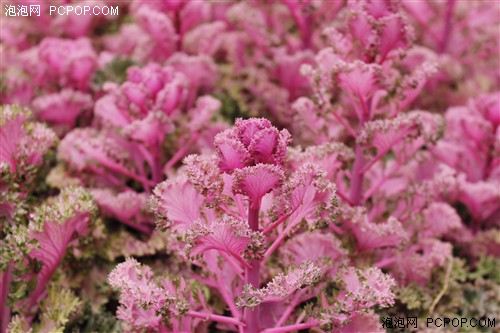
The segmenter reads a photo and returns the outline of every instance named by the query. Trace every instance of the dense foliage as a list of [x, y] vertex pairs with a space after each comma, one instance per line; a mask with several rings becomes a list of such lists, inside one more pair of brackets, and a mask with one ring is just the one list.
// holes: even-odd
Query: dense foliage
[[96, 1], [91, 6], [118, 7], [119, 15], [49, 15], [49, 6], [84, 6], [91, 2], [16, 0], [4, 7], [40, 4], [40, 15], [1, 17], [0, 202], [0, 332], [299, 332], [385, 332], [384, 317], [405, 317], [496, 318], [500, 312], [500, 90], [499, 45], [500, 3], [492, 1], [335, 0], [227, 1], [178, 0]]

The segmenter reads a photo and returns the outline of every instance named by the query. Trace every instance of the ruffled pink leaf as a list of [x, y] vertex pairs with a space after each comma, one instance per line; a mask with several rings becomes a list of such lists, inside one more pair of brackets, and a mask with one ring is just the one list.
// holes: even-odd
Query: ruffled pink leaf
[[224, 132], [217, 135], [214, 141], [214, 144], [216, 148], [216, 151], [219, 157], [219, 168], [222, 172], [226, 172], [231, 173], [236, 169], [240, 169], [245, 167], [249, 164], [250, 160], [250, 156], [247, 150], [240, 141], [230, 138], [226, 137]]
[[27, 312], [31, 311], [34, 305], [38, 303], [44, 292], [46, 287], [66, 253], [67, 248], [75, 241], [86, 235], [90, 232], [91, 215], [95, 213], [96, 209], [89, 193], [82, 188], [73, 188], [69, 187], [64, 189], [52, 204], [45, 204], [40, 207], [32, 217], [29, 227], [29, 237], [37, 242], [37, 246], [30, 251], [29, 258], [37, 260], [42, 263], [42, 268], [36, 275], [37, 284], [35, 288], [28, 298], [23, 303]]
[[29, 115], [14, 108], [10, 107], [1, 107], [0, 140], [1, 145], [0, 154], [0, 163], [6, 163], [10, 168], [11, 173], [16, 171], [16, 160], [17, 159], [16, 152], [20, 140], [25, 132], [23, 127], [24, 123]]
[[324, 234], [317, 231], [312, 232], [306, 232], [298, 235], [292, 238], [282, 245], [279, 250], [280, 255], [283, 259], [284, 263], [288, 264], [297, 265], [306, 260], [311, 260], [326, 273], [334, 274], [339, 267], [346, 262], [347, 257], [347, 253], [342, 247], [339, 240], [333, 236], [328, 234]]
[[56, 222], [46, 221], [43, 232], [37, 232], [32, 234], [32, 238], [38, 241], [40, 248], [30, 252], [30, 258], [35, 259], [41, 262], [43, 266], [37, 277], [38, 282], [36, 287], [30, 296], [30, 307], [40, 301], [39, 297], [41, 296], [50, 279], [55, 272], [64, 256], [66, 250], [70, 243], [74, 239], [74, 234], [78, 229], [83, 229], [90, 219], [88, 213], [78, 215], [74, 218], [67, 221], [62, 226]]
[[243, 290], [242, 295], [237, 301], [237, 306], [242, 307], [253, 308], [261, 303], [270, 302], [277, 302], [285, 300], [298, 290], [314, 284], [321, 278], [323, 274], [322, 270], [311, 261], [308, 260], [303, 262], [300, 266], [291, 268], [287, 274], [280, 274], [273, 278], [264, 288], [258, 289], [253, 288], [251, 285], [246, 285]]
[[135, 121], [123, 128], [123, 133], [132, 139], [143, 143], [151, 147], [160, 147], [164, 140], [166, 135], [170, 133], [174, 130], [173, 125], [164, 113], [160, 111], [155, 112], [150, 112], [144, 119]]
[[[184, 315], [189, 310], [189, 305], [182, 296], [178, 297], [178, 292], [174, 289], [169, 281], [165, 280], [161, 283], [155, 282], [152, 270], [147, 266], [143, 266], [134, 259], [129, 258], [125, 262], [118, 265], [110, 274], [108, 280], [109, 284], [114, 288], [118, 289], [120, 293], [120, 305], [117, 311], [117, 317], [125, 322], [136, 330], [147, 329], [158, 329], [161, 325], [163, 320]], [[182, 287], [183, 281], [180, 282]]]
[[396, 261], [392, 268], [398, 281], [404, 285], [413, 282], [423, 286], [428, 283], [432, 273], [436, 268], [444, 266], [446, 262], [452, 255], [452, 244], [433, 239], [426, 239], [420, 243], [408, 248], [407, 250], [398, 254], [396, 258]]
[[234, 177], [233, 192], [237, 194], [241, 194], [245, 195], [249, 198], [251, 205], [255, 208], [259, 206], [263, 196], [271, 191], [280, 187], [284, 178], [284, 174], [280, 167], [267, 164], [257, 164], [256, 166], [252, 166], [241, 169], [236, 169], [234, 173]]
[[253, 158], [256, 163], [274, 163], [272, 154], [276, 144], [278, 133], [277, 128], [267, 128], [260, 131], [252, 138], [252, 142], [249, 146], [249, 151], [252, 151]]
[[306, 97], [299, 97], [291, 106], [294, 113], [294, 120], [291, 125], [292, 127], [300, 127], [301, 136], [305, 142], [321, 143], [326, 141], [328, 133], [324, 133], [327, 126], [327, 122], [320, 110], [320, 108], [310, 99]]
[[392, 277], [386, 275], [380, 270], [373, 267], [361, 270], [350, 267], [339, 274], [343, 277], [346, 288], [345, 291], [341, 291], [339, 298], [346, 307], [342, 310], [349, 312], [356, 312], [377, 305], [386, 307], [394, 304], [394, 296], [391, 290], [396, 284]]
[[371, 44], [375, 42], [376, 34], [369, 20], [369, 16], [367, 12], [361, 8], [361, 2], [350, 2], [351, 8], [351, 16], [349, 22], [349, 26], [351, 33], [356, 40], [360, 41], [364, 48], [368, 48]]
[[446, 115], [446, 127], [447, 129], [445, 138], [450, 141], [461, 142], [466, 144], [464, 138], [467, 138], [477, 145], [486, 148], [492, 143], [493, 138], [494, 128], [490, 122], [483, 118], [481, 116], [479, 112], [472, 110], [466, 107], [452, 107], [447, 110]]
[[396, 110], [396, 114], [407, 108], [419, 95], [425, 86], [429, 79], [437, 73], [437, 64], [433, 62], [429, 61], [425, 62], [415, 69], [411, 74], [404, 77], [400, 87], [401, 95], [397, 101]]
[[410, 44], [413, 36], [413, 32], [410, 25], [402, 18], [400, 14], [389, 14], [382, 19], [380, 39], [378, 48], [380, 53], [380, 57], [379, 61], [382, 62], [391, 51], [399, 49], [408, 47]]
[[109, 189], [92, 189], [91, 192], [97, 204], [100, 208], [103, 215], [112, 217], [129, 226], [143, 232], [150, 233], [152, 228], [151, 220], [144, 214], [147, 199], [145, 193], [138, 193], [134, 191], [127, 190], [117, 193], [115, 193]]
[[219, 100], [209, 95], [198, 97], [195, 107], [190, 110], [191, 120], [189, 127], [194, 131], [199, 131], [203, 129], [209, 129], [212, 124], [211, 120], [219, 109], [221, 108], [222, 104]]
[[313, 229], [329, 224], [334, 219], [337, 203], [337, 198], [335, 194], [335, 185], [327, 180], [325, 172], [317, 165], [306, 163], [293, 173], [289, 180], [285, 184], [281, 190], [281, 194], [277, 198], [273, 207], [272, 212], [275, 218], [279, 220], [280, 216], [289, 216], [285, 221], [287, 233], [296, 229], [300, 223], [305, 222], [308, 228]]
[[241, 119], [237, 119], [235, 123], [235, 127], [230, 131], [238, 136], [241, 141], [245, 146], [250, 146], [252, 139], [258, 132], [267, 128], [272, 128], [272, 124], [267, 119], [261, 118], [252, 118], [245, 120]]
[[408, 236], [401, 223], [395, 218], [391, 216], [387, 221], [379, 223], [371, 222], [362, 208], [345, 208], [342, 212], [343, 218], [351, 231], [355, 236], [357, 240], [357, 249], [360, 251], [369, 251], [377, 248], [386, 247], [393, 247], [397, 246], [403, 241], [407, 240]]
[[291, 140], [291, 134], [285, 129], [279, 132], [274, 127], [265, 129], [257, 133], [253, 138], [248, 148], [252, 156], [255, 163], [265, 163], [279, 165], [285, 165], [287, 147]]
[[197, 27], [190, 31], [184, 36], [183, 43], [183, 47], [188, 53], [197, 54], [206, 54], [212, 56], [221, 46], [222, 40], [221, 36], [226, 29], [226, 23], [219, 21], [215, 21], [217, 22], [203, 24]]
[[215, 250], [229, 254], [235, 258], [246, 267], [250, 267], [242, 257], [253, 259], [262, 255], [263, 237], [261, 233], [253, 231], [249, 228], [247, 221], [239, 220], [225, 215], [222, 221], [205, 224], [199, 222], [194, 224], [190, 229], [187, 236], [189, 245], [186, 250], [190, 256], [198, 256], [209, 250]]
[[213, 204], [220, 201], [222, 192], [224, 187], [224, 183], [220, 174], [219, 168], [217, 166], [217, 160], [214, 156], [210, 157], [204, 157], [196, 155], [189, 155], [184, 159], [184, 163], [186, 166], [186, 174], [191, 182], [201, 193], [206, 199], [208, 203]]
[[251, 118], [247, 120], [237, 119], [234, 127], [219, 134], [216, 138], [214, 144], [220, 157], [221, 170], [225, 172], [231, 172], [235, 169], [240, 169], [246, 166], [254, 165], [260, 163], [279, 165], [284, 165], [286, 156], [286, 149], [291, 140], [291, 137], [287, 130], [278, 131], [268, 120], [262, 118], [258, 119]]
[[[352, 267], [348, 267], [337, 273], [336, 277], [341, 284], [339, 293], [334, 297], [324, 294], [320, 295], [321, 307], [317, 316], [322, 326], [332, 329], [342, 327], [359, 317], [362, 320], [361, 316], [375, 306], [386, 307], [393, 305], [395, 297], [391, 290], [396, 284], [393, 278], [376, 268], [372, 268], [359, 269]], [[336, 284], [335, 288], [340, 288]]]
[[186, 104], [190, 107], [195, 101], [197, 94], [200, 94], [210, 92], [213, 88], [216, 82], [218, 75], [217, 67], [212, 58], [206, 55], [189, 56], [184, 53], [177, 53], [168, 59], [167, 64], [186, 77], [189, 87], [189, 91], [186, 98]]
[[179, 38], [175, 28], [169, 16], [161, 12], [148, 7], [149, 6], [143, 6], [138, 9], [134, 16], [135, 16], [139, 25], [152, 37], [156, 44], [164, 53], [167, 57], [175, 51], [177, 46], [176, 44]]
[[70, 129], [75, 126], [78, 116], [83, 112], [89, 110], [92, 106], [92, 99], [90, 95], [69, 89], [65, 89], [61, 91], [62, 92], [41, 96], [33, 100], [33, 106], [35, 114], [39, 119], [58, 125], [65, 125]]
[[358, 138], [358, 143], [368, 146], [377, 148], [377, 154], [382, 155], [386, 153], [396, 144], [405, 139], [408, 140], [415, 137], [419, 134], [420, 126], [421, 126], [417, 117], [402, 117], [404, 116], [389, 120], [377, 120], [369, 122], [366, 124]]
[[470, 150], [467, 146], [463, 144], [444, 140], [440, 140], [432, 150], [432, 151], [437, 160], [443, 162], [448, 166], [454, 169], [465, 173], [470, 181], [476, 181], [483, 178], [486, 165], [485, 160], [478, 154], [479, 152], [475, 150]]
[[[48, 127], [44, 124], [40, 123], [32, 123], [28, 126], [29, 130], [28, 135], [23, 136], [20, 142], [20, 148], [18, 152], [18, 159], [21, 163], [28, 173], [31, 165], [41, 165], [43, 155], [47, 153], [55, 144], [57, 140], [56, 134]], [[33, 142], [37, 142], [37, 145], [33, 145]]]
[[153, 271], [147, 266], [143, 266], [134, 259], [129, 258], [125, 262], [120, 264], [110, 273], [108, 281], [112, 287], [120, 289], [126, 296], [131, 298], [131, 301], [138, 304], [153, 305], [153, 308], [157, 307], [157, 303], [160, 303], [165, 300], [168, 294], [163, 291], [153, 280]]
[[[30, 187], [32, 179], [43, 161], [43, 157], [54, 145], [57, 141], [57, 136], [52, 130], [43, 124], [34, 122], [28, 121], [31, 115], [31, 111], [15, 106], [4, 106], [0, 108], [0, 169], [4, 172], [11, 173], [15, 179], [24, 179], [18, 184], [24, 187]], [[35, 146], [33, 142], [37, 143]]]
[[89, 85], [91, 76], [96, 67], [96, 55], [92, 47], [91, 41], [87, 38], [79, 38], [75, 40], [67, 39], [60, 39], [51, 37], [47, 37], [39, 43], [38, 51], [39, 59], [48, 66], [47, 75], [51, 76], [56, 75], [62, 81], [57, 83], [69, 85], [79, 89], [86, 89]]
[[276, 59], [276, 70], [275, 68], [276, 75], [282, 86], [286, 88], [289, 94], [289, 100], [292, 101], [296, 99], [300, 96], [307, 95], [309, 92], [310, 88], [301, 73], [300, 69], [303, 64], [313, 64], [313, 54], [309, 51], [302, 51], [292, 54], [288, 54], [284, 48], [281, 48], [274, 52], [274, 59]]
[[98, 161], [108, 159], [107, 152], [117, 152], [121, 149], [118, 145], [114, 147], [107, 147], [113, 143], [113, 140], [106, 140], [105, 135], [101, 135], [97, 130], [88, 128], [90, 129], [77, 129], [68, 134], [60, 143], [58, 151], [58, 158], [63, 160], [78, 171], [84, 170], [86, 166], [90, 166], [93, 159], [94, 160]]
[[94, 114], [99, 121], [105, 126], [121, 128], [125, 126], [131, 122], [131, 118], [126, 109], [119, 106], [117, 102], [117, 95], [109, 94], [102, 97], [96, 101], [94, 109]]
[[439, 237], [445, 235], [450, 232], [457, 231], [455, 230], [462, 227], [462, 223], [460, 217], [454, 209], [449, 205], [445, 203], [440, 203], [436, 202], [431, 204], [428, 208], [423, 211], [424, 224], [423, 225], [424, 231], [423, 229], [421, 233], [427, 237]]
[[145, 189], [150, 188], [154, 183], [143, 175], [147, 174], [144, 166], [148, 157], [141, 153], [139, 145], [129, 141], [118, 135], [104, 131], [98, 131], [93, 128], [82, 128], [71, 131], [61, 142], [58, 148], [58, 159], [63, 161], [69, 165], [72, 170], [82, 172], [86, 175], [99, 180], [103, 184], [108, 184], [112, 185], [123, 184], [127, 178], [140, 182]]
[[203, 195], [194, 188], [192, 183], [183, 177], [170, 179], [159, 184], [154, 190], [151, 199], [152, 210], [157, 218], [157, 223], [158, 227], [165, 228], [171, 227], [175, 230], [183, 231], [187, 229], [194, 223], [202, 218], [201, 212], [205, 203]]
[[368, 100], [373, 95], [377, 88], [377, 78], [376, 67], [367, 65], [360, 62], [351, 64], [338, 74], [339, 85], [342, 90], [363, 102]]
[[297, 170], [302, 166], [308, 163], [312, 163], [319, 166], [323, 170], [327, 172], [327, 179], [335, 179], [336, 174], [348, 163], [354, 161], [354, 152], [348, 147], [341, 143], [327, 143], [324, 144], [306, 147], [305, 149], [294, 148], [290, 148], [288, 154], [288, 163], [293, 171]]
[[481, 221], [487, 218], [496, 210], [500, 207], [500, 193], [498, 180], [489, 182], [483, 181], [472, 183], [464, 180], [460, 180], [459, 185], [460, 191], [459, 200], [465, 204], [474, 219]]

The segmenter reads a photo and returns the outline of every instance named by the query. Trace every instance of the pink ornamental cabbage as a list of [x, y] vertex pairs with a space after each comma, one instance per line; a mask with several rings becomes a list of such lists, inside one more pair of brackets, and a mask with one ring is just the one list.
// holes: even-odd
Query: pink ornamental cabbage
[[[96, 102], [94, 112], [96, 126], [72, 130], [62, 141], [58, 152], [58, 158], [66, 163], [69, 172], [95, 189], [97, 202], [106, 214], [138, 230], [148, 233], [152, 230], [151, 218], [147, 216], [144, 199], [136, 192], [138, 187], [148, 193], [173, 168], [175, 164], [192, 150], [205, 148], [208, 144], [203, 139], [212, 132], [210, 120], [212, 116], [220, 107], [220, 102], [209, 95], [197, 98], [198, 91], [204, 88], [201, 84], [193, 86], [187, 76], [171, 67], [150, 64], [142, 68], [134, 67], [129, 68], [126, 81], [121, 85], [106, 83], [104, 89], [107, 93]], [[114, 195], [125, 200], [110, 200]]]
[[[165, 305], [134, 300], [136, 296], [125, 297], [127, 290], [141, 286], [138, 281], [129, 286], [110, 277], [110, 282], [121, 291], [123, 309], [141, 308], [153, 312], [148, 316], [155, 324], [138, 323], [129, 317], [122, 316], [130, 326], [163, 330], [157, 320], [161, 317], [168, 330], [175, 330], [174, 317], [184, 320], [188, 318], [206, 318], [230, 329], [237, 327], [244, 332], [254, 332], [260, 329], [271, 332], [278, 332], [327, 325], [344, 325], [348, 319], [339, 320], [333, 312], [317, 309], [302, 324], [299, 316], [297, 324], [285, 325], [290, 320], [295, 320], [294, 310], [300, 302], [314, 297], [313, 288], [323, 288], [326, 275], [333, 277], [340, 273], [339, 261], [348, 266], [344, 251], [331, 235], [318, 231], [315, 237], [323, 243], [314, 254], [294, 243], [295, 234], [298, 240], [309, 235], [300, 231], [304, 220], [308, 229], [318, 229], [332, 222], [336, 209], [335, 187], [325, 179], [325, 174], [318, 166], [307, 163], [288, 176], [286, 170], [286, 150], [290, 137], [286, 131], [279, 131], [264, 119], [237, 120], [234, 127], [219, 134], [215, 141], [217, 155], [212, 157], [188, 156], [179, 177], [160, 184], [154, 191], [151, 204], [158, 219], [158, 226], [176, 233], [187, 256], [204, 274], [187, 271], [185, 277], [197, 280], [208, 287], [217, 289], [232, 316], [218, 315], [215, 309], [202, 305], [207, 313], [203, 316], [196, 312], [201, 303], [188, 303], [189, 312], [179, 313], [169, 304], [165, 310], [158, 310]], [[393, 280], [386, 276], [387, 283], [380, 282], [380, 292], [385, 294], [379, 298], [368, 297], [373, 301], [350, 308], [350, 319], [356, 318], [363, 310], [376, 304], [384, 306], [393, 301], [389, 289]], [[267, 260], [275, 254], [289, 259], [293, 249], [297, 255], [296, 262], [282, 261], [289, 264], [284, 273], [272, 274], [268, 269], [279, 270], [283, 268], [268, 266]], [[260, 309], [265, 307], [277, 315], [274, 320], [268, 318]], [[352, 302], [352, 300], [333, 299], [328, 301], [334, 309], [333, 302]], [[281, 251], [277, 251], [287, 237], [291, 237]], [[287, 309], [283, 306], [287, 300], [292, 302]], [[269, 282], [262, 288], [261, 278]], [[380, 271], [375, 272], [381, 276], [374, 279], [384, 278]], [[116, 268], [113, 274], [119, 274], [120, 268]], [[330, 259], [334, 254], [338, 260]]]
[[[193, 47], [193, 37], [197, 40], [196, 34], [200, 33], [212, 18], [212, 7], [215, 5], [207, 1], [191, 1], [156, 3], [145, 1], [139, 1], [130, 4], [130, 12], [134, 18], [136, 23], [132, 24], [121, 25], [119, 34], [115, 36], [106, 36], [106, 43], [110, 51], [132, 55], [133, 59], [143, 63], [149, 61], [164, 62], [176, 53], [185, 52], [195, 55], [204, 53], [203, 48]], [[213, 36], [212, 32], [207, 33]]]
[[[7, 305], [9, 296], [8, 291], [14, 280], [14, 274], [19, 260], [23, 261], [22, 252], [16, 244], [19, 240], [21, 247], [25, 247], [25, 227], [22, 223], [27, 218], [27, 207], [33, 200], [32, 194], [37, 189], [40, 170], [44, 164], [44, 159], [51, 151], [57, 140], [55, 133], [44, 125], [32, 121], [30, 111], [14, 105], [8, 105], [0, 107], [0, 218], [2, 222], [2, 237], [0, 241], [2, 249], [0, 280], [0, 330], [5, 331], [11, 317], [11, 308]], [[15, 236], [17, 229], [23, 234], [19, 237]], [[37, 146], [33, 145], [34, 141], [38, 142]]]
[[[221, 133], [216, 137], [214, 142], [219, 159], [219, 167], [221, 171], [231, 173], [236, 169], [242, 169], [245, 167], [253, 167], [260, 163], [280, 166], [284, 165], [286, 153], [286, 149], [291, 139], [290, 135], [287, 130], [278, 131], [267, 119], [257, 119], [252, 121], [237, 120], [236, 125], [234, 128]], [[261, 170], [264, 171], [265, 166], [260, 166]]]
[[[50, 37], [46, 37], [38, 44], [28, 49], [11, 54], [12, 50], [6, 50], [6, 64], [6, 68], [2, 68], [5, 73], [5, 89], [2, 89], [2, 95], [7, 103], [15, 103], [25, 106], [31, 106], [33, 98], [47, 94], [56, 94], [64, 90], [73, 90], [88, 93], [90, 89], [91, 78], [97, 66], [97, 56], [89, 38], [83, 37], [75, 40]], [[50, 119], [59, 118], [54, 112], [47, 112]]]
[[416, 28], [416, 42], [424, 48], [429, 48], [437, 53], [441, 67], [440, 73], [429, 84], [422, 99], [428, 105], [444, 108], [451, 106], [465, 104], [468, 99], [476, 97], [486, 92], [497, 90], [499, 77], [498, 64], [496, 60], [499, 56], [499, 32], [497, 28], [500, 21], [500, 16], [498, 10], [498, 4], [472, 1], [467, 2], [451, 0], [432, 4], [425, 2], [402, 1], [402, 6], [407, 15]]
[[330, 330], [336, 328], [345, 324], [359, 316], [360, 312], [375, 305], [386, 306], [394, 305], [393, 294], [389, 291], [395, 285], [395, 281], [389, 276], [384, 274], [377, 268], [370, 268], [361, 270], [349, 267], [339, 273], [339, 283], [341, 286], [341, 290], [333, 303], [331, 299], [326, 293], [322, 293], [320, 297], [321, 302], [320, 315], [320, 322], [324, 330]]
[[[64, 258], [71, 253], [70, 249], [82, 245], [85, 237], [89, 236], [92, 229], [96, 212], [96, 207], [88, 191], [78, 187], [69, 187], [62, 190], [57, 197], [49, 199], [29, 215], [29, 225], [17, 225], [9, 229], [5, 237], [2, 241], [2, 248], [6, 249], [2, 257], [2, 266], [8, 263], [11, 269], [1, 274], [14, 275], [14, 279], [2, 279], [2, 290], [9, 288], [17, 291], [9, 296], [14, 305], [12, 309], [29, 324], [34, 318], [40, 309], [39, 304], [47, 296], [47, 289]], [[10, 313], [2, 308], [2, 324], [8, 322]], [[34, 289], [27, 289], [27, 284], [34, 285]], [[6, 281], [13, 285], [3, 285]], [[38, 270], [33, 264], [37, 263]], [[7, 301], [3, 297], [2, 302]], [[2, 307], [7, 306], [3, 302]]]
[[500, 194], [498, 191], [499, 181], [498, 175], [499, 165], [498, 153], [500, 128], [495, 114], [499, 112], [498, 107], [499, 95], [496, 93], [479, 97], [475, 100], [471, 100], [467, 106], [450, 108], [446, 113], [446, 127], [444, 137], [432, 151], [437, 160], [456, 170], [459, 175], [458, 185], [459, 189], [452, 200], [465, 204], [472, 218], [475, 230], [483, 223], [489, 219], [493, 220], [496, 213], [500, 208], [498, 202]]
[[36, 78], [41, 86], [47, 85], [42, 80], [48, 80], [56, 84], [81, 90], [89, 89], [91, 76], [96, 67], [96, 56], [89, 39], [85, 38], [80, 38], [75, 40], [71, 40], [52, 38], [45, 38], [38, 47], [38, 59], [42, 64], [40, 71], [37, 71]]
[[[48, 128], [43, 124], [30, 121], [31, 113], [29, 110], [13, 105], [9, 105], [0, 107], [0, 134], [1, 150], [0, 154], [1, 184], [7, 184], [10, 177], [14, 182], [18, 182], [22, 178], [25, 182], [18, 184], [23, 187], [27, 187], [33, 179], [36, 173], [36, 169], [41, 166], [43, 162], [42, 158], [57, 141], [57, 138], [52, 130]], [[34, 141], [38, 143], [35, 147], [33, 144]]]
[[88, 114], [93, 105], [93, 101], [91, 96], [81, 92], [67, 89], [57, 93], [45, 95], [35, 98], [32, 103], [34, 112], [37, 118], [41, 120], [49, 123], [64, 133], [72, 128], [76, 127], [79, 118], [83, 115]]
[[152, 280], [153, 274], [150, 268], [146, 266], [142, 267], [138, 262], [133, 259], [129, 259], [120, 265], [109, 275], [109, 283], [114, 287], [120, 288], [122, 292], [120, 299], [122, 304], [119, 309], [117, 314], [118, 318], [126, 321], [133, 328], [154, 328], [161, 327], [163, 320], [172, 316], [177, 316], [187, 311], [187, 305], [184, 300], [167, 288], [165, 282], [158, 285]]
[[[378, 261], [376, 266], [391, 269], [402, 248], [411, 249], [422, 247], [430, 236], [417, 227], [432, 222], [432, 197], [441, 202], [446, 199], [437, 191], [432, 194], [430, 187], [419, 187], [405, 169], [420, 155], [423, 148], [433, 149], [443, 126], [441, 117], [424, 111], [404, 112], [415, 100], [424, 87], [428, 77], [437, 70], [431, 62], [421, 62], [404, 69], [398, 64], [411, 44], [411, 30], [397, 7], [384, 2], [354, 1], [348, 4], [349, 14], [345, 18], [349, 23], [349, 30], [327, 28], [324, 35], [330, 39], [331, 47], [325, 48], [317, 53], [314, 66], [302, 65], [302, 72], [309, 80], [313, 94], [311, 98], [302, 97], [295, 102], [292, 111], [308, 126], [305, 139], [319, 144], [334, 140], [354, 140], [351, 160], [345, 160], [346, 154], [341, 155], [338, 150], [323, 151], [325, 146], [309, 147], [308, 158], [326, 158], [330, 161], [329, 177], [337, 184], [337, 193], [341, 200], [339, 223], [330, 225], [330, 229], [339, 237], [349, 241], [356, 240], [356, 252], [363, 251], [371, 252]], [[406, 270], [391, 271], [399, 281], [404, 281]], [[460, 225], [456, 222], [441, 226], [444, 230], [460, 229]], [[430, 238], [436, 241], [445, 231], [435, 231]], [[419, 260], [427, 260], [427, 254], [415, 253]], [[445, 208], [446, 218], [457, 216], [452, 212]], [[408, 201], [408, 190], [415, 186], [415, 191], [411, 192], [412, 200]], [[423, 275], [419, 283], [429, 277], [431, 273]], [[349, 43], [354, 37], [362, 42]], [[302, 126], [297, 133], [301, 141]], [[436, 265], [444, 266], [444, 261], [437, 261]]]

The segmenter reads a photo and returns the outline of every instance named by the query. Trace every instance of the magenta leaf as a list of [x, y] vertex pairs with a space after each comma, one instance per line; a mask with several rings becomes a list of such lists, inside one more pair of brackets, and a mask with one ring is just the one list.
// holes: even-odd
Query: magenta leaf
[[248, 197], [252, 206], [257, 208], [260, 204], [261, 200], [264, 195], [277, 188], [282, 184], [284, 177], [283, 171], [277, 166], [265, 164], [257, 164], [256, 166], [252, 166], [241, 169], [235, 169], [234, 176], [233, 192], [237, 194], [242, 194]]

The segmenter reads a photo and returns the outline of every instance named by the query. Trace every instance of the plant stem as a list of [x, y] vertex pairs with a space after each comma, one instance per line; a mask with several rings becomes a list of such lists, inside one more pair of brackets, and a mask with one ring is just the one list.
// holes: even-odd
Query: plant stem
[[396, 159], [396, 163], [377, 180], [365, 193], [362, 200], [363, 202], [369, 199], [378, 189], [387, 179], [389, 175], [393, 175], [394, 173], [398, 171], [401, 166], [401, 162], [397, 161]]
[[9, 292], [9, 288], [12, 277], [13, 263], [8, 263], [6, 271], [0, 272], [1, 289], [0, 292], [0, 332], [7, 332], [7, 327], [10, 321], [10, 316], [11, 314], [9, 306], [7, 304], [7, 296]]
[[442, 288], [436, 297], [433, 301], [429, 309], [429, 315], [432, 315], [436, 306], [441, 299], [445, 294], [448, 288], [451, 274], [453, 266], [453, 259], [449, 258], [451, 259], [448, 259], [448, 263], [445, 278], [445, 280]]
[[379, 262], [375, 263], [375, 266], [381, 269], [385, 268], [395, 263], [396, 261], [397, 260], [393, 257], [391, 257], [389, 258], [380, 260]]
[[[363, 171], [365, 164], [364, 154], [364, 149], [360, 144], [356, 143], [355, 146], [355, 158], [351, 174], [350, 205], [361, 205], [362, 194], [361, 196], [364, 175]], [[362, 130], [366, 122], [370, 119], [371, 109], [369, 106], [369, 102], [364, 100], [361, 96], [358, 96], [360, 102], [363, 109], [359, 117], [359, 123], [358, 132]]]
[[355, 138], [357, 138], [357, 134], [354, 130], [348, 123], [348, 122], [343, 119], [338, 113], [339, 111], [332, 110], [332, 114], [339, 122], [349, 133], [349, 134]]
[[356, 144], [355, 151], [355, 159], [351, 175], [351, 184], [350, 201], [355, 205], [359, 205], [361, 201], [361, 195], [363, 179], [363, 174], [362, 169], [363, 171], [364, 163], [363, 148], [358, 144]]
[[219, 291], [222, 297], [228, 306], [230, 311], [233, 316], [234, 317], [240, 319], [241, 315], [237, 308], [235, 303], [233, 299], [228, 293], [224, 286], [220, 285], [220, 282], [219, 284]]
[[195, 132], [187, 142], [179, 149], [177, 151], [172, 157], [165, 165], [163, 169], [164, 174], [165, 173], [169, 170], [180, 160], [188, 153], [189, 149], [191, 149], [192, 145], [197, 141], [200, 136], [200, 133], [196, 132]]
[[182, 37], [181, 24], [181, 20], [180, 11], [178, 10], [175, 11], [174, 21], [175, 27], [178, 37], [178, 39], [176, 45], [176, 49], [177, 51], [181, 51], [182, 45]]
[[[244, 332], [250, 333], [254, 333], [259, 331], [259, 322], [260, 310], [258, 305], [252, 310], [247, 307], [244, 311], [244, 321], [247, 326]], [[250, 262], [251, 268], [245, 268], [245, 285], [249, 284], [256, 288], [260, 288], [260, 261], [255, 259]], [[248, 221], [250, 229], [254, 231], [259, 231], [259, 221], [260, 201], [256, 206], [250, 203], [248, 213]], [[257, 208], [251, 208], [255, 206]]]
[[224, 252], [221, 251], [221, 254], [224, 258], [231, 266], [237, 275], [241, 277], [242, 279], [244, 278], [243, 274], [243, 270], [233, 258], [228, 253]]
[[238, 219], [242, 218], [241, 217], [236, 215], [237, 214], [232, 213], [229, 209], [222, 204], [218, 205], [217, 208], [219, 208], [221, 210], [226, 214]]
[[112, 171], [114, 171], [122, 174], [137, 181], [142, 183], [142, 184], [145, 189], [155, 185], [155, 183], [148, 179], [138, 175], [126, 169], [126, 168], [119, 164], [104, 157], [97, 156], [96, 158], [95, 156], [96, 161], [98, 162]]
[[266, 251], [263, 259], [264, 261], [268, 259], [271, 255], [279, 246], [283, 241], [289, 230], [288, 225], [287, 227], [283, 232], [279, 233], [278, 237], [276, 239], [272, 244]]
[[308, 289], [304, 289], [299, 291], [298, 291], [294, 297], [291, 302], [285, 310], [275, 325], [275, 329], [283, 325], [292, 313], [295, 308], [299, 303], [303, 295], [307, 290]]
[[353, 205], [353, 204], [348, 196], [342, 192], [342, 191], [337, 188], [336, 192], [337, 196], [341, 198], [342, 200], [347, 202], [348, 204]]
[[297, 324], [275, 328], [266, 329], [260, 332], [261, 333], [282, 333], [303, 330], [314, 327], [318, 325], [318, 323], [314, 321], [314, 322], [307, 323]]
[[190, 311], [189, 310], [188, 315], [195, 318], [201, 318], [199, 319], [209, 320], [222, 323], [230, 324], [238, 326], [245, 326], [245, 324], [235, 318], [224, 316], [211, 314], [203, 313], [195, 311]]
[[270, 226], [268, 228], [264, 229], [263, 233], [266, 234], [270, 232], [280, 225], [282, 223], [296, 211], [299, 206], [297, 206], [289, 213], [284, 215], [275, 222]]
[[439, 46], [439, 53], [444, 53], [447, 48], [452, 28], [452, 18], [456, 0], [448, 0], [446, 9], [445, 18], [445, 24], [442, 37]]

